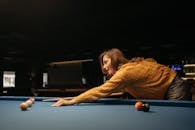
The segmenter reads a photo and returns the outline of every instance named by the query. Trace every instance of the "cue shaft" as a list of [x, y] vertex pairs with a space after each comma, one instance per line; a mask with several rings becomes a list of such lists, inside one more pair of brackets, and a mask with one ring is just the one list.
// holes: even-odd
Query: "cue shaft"
[[[47, 102], [54, 102], [59, 100], [59, 98], [45, 98], [47, 99], [43, 99], [42, 101]], [[66, 97], [63, 99], [69, 100], [73, 98], [74, 97]]]

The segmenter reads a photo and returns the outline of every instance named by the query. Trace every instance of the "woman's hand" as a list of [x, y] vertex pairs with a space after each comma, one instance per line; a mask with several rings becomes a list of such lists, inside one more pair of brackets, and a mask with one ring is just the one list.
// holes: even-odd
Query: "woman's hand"
[[53, 104], [52, 105], [52, 106], [57, 107], [63, 106], [66, 105], [71, 105], [75, 104], [75, 103], [74, 99], [69, 99], [59, 98], [57, 102]]

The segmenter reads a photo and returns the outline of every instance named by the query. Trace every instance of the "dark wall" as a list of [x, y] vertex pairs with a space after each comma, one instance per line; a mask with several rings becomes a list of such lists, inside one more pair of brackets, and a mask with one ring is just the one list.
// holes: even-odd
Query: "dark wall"
[[[1, 84], [0, 86], [1, 90], [1, 94], [4, 95], [19, 95], [23, 96], [32, 95], [31, 90], [32, 87], [40, 87], [42, 83], [42, 74], [43, 70], [39, 69], [42, 67], [40, 65], [37, 69], [37, 71], [34, 71], [36, 70], [31, 68], [35, 66], [30, 66], [26, 64], [9, 64], [3, 63], [5, 64], [1, 64], [0, 78], [1, 78], [0, 82]], [[5, 88], [3, 88], [3, 71], [14, 71], [16, 76], [15, 81], [15, 87]], [[31, 74], [33, 73], [34, 75]]]
[[[139, 56], [144, 57], [150, 57], [154, 58], [160, 63], [169, 65], [176, 64], [195, 63], [194, 59], [195, 55], [194, 50], [195, 18], [193, 4], [184, 1], [180, 2], [156, 0], [144, 1], [129, 1], [91, 0], [87, 1], [57, 0], [41, 0], [37, 1], [31, 0], [18, 0], [20, 1], [10, 0], [9, 2], [5, 1], [0, 1], [0, 13], [1, 17], [0, 34], [0, 66], [1, 72], [4, 70], [15, 70], [17, 75], [16, 84], [16, 89], [22, 91], [18, 94], [27, 94], [22, 90], [29, 90], [30, 86], [35, 88], [42, 86], [42, 72], [47, 72], [47, 64], [51, 62], [60, 61], [84, 59], [97, 59], [100, 52], [108, 48], [116, 47], [124, 51], [125, 55], [130, 58]], [[102, 82], [102, 75], [98, 65], [98, 60], [92, 66], [96, 69], [89, 69], [86, 67], [84, 75], [88, 77], [88, 84], [94, 86]], [[2, 85], [2, 80], [1, 76], [0, 82]]]

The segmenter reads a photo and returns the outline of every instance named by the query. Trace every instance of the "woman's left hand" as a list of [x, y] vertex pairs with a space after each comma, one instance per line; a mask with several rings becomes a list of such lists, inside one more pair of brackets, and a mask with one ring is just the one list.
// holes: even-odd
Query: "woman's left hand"
[[59, 98], [57, 102], [53, 104], [52, 105], [52, 106], [57, 107], [63, 106], [66, 105], [71, 105], [75, 104], [74, 99], [69, 99]]

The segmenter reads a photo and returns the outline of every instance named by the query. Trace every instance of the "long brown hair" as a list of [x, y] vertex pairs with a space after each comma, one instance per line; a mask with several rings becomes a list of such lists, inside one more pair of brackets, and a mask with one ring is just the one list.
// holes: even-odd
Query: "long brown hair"
[[104, 75], [106, 73], [104, 69], [103, 68], [103, 58], [106, 54], [110, 59], [111, 57], [111, 63], [112, 67], [116, 69], [117, 70], [119, 66], [128, 62], [128, 60], [129, 59], [125, 58], [124, 53], [120, 50], [116, 48], [111, 48], [113, 49], [104, 50], [99, 56], [99, 60], [101, 67], [101, 69]]

